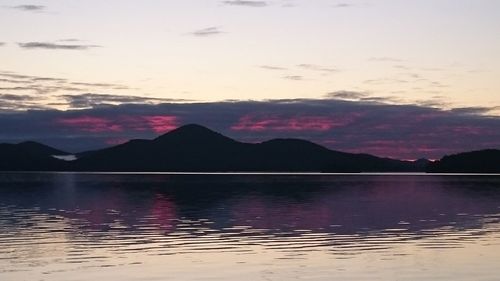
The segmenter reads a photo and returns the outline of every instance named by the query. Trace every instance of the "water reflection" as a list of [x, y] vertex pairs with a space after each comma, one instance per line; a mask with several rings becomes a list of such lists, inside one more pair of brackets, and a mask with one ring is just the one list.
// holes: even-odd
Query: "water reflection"
[[[362, 258], [376, 259], [365, 264], [374, 264], [390, 260], [393, 267], [409, 270], [397, 280], [425, 278], [425, 274], [436, 276], [430, 263], [412, 273], [408, 273], [417, 264], [401, 265], [400, 256], [413, 256], [421, 251], [435, 255], [435, 251], [467, 249], [469, 245], [499, 249], [500, 195], [500, 177], [444, 176], [254, 176], [107, 175], [52, 174], [0, 174], [0, 273], [12, 280], [33, 276], [62, 273], [71, 271], [97, 274], [103, 272], [87, 268], [124, 267], [130, 274], [117, 280], [154, 280], [154, 274], [131, 268], [146, 266], [154, 272], [160, 271], [162, 261], [174, 261], [179, 264], [178, 281], [183, 274], [197, 272], [191, 268], [198, 263], [205, 274], [220, 279], [236, 274], [244, 269], [257, 274], [258, 279], [274, 279], [264, 271], [273, 267], [277, 281], [313, 274], [317, 280], [330, 280], [333, 271], [342, 270], [341, 259], [360, 264]], [[389, 272], [376, 267], [376, 276], [370, 274], [369, 280], [384, 279]], [[365, 273], [359, 272], [341, 277], [362, 280]], [[225, 269], [224, 276], [219, 269], [235, 261], [240, 262], [231, 270]], [[490, 260], [484, 257], [473, 266], [487, 266]], [[486, 279], [497, 273], [489, 269], [481, 271]], [[304, 265], [313, 266], [314, 270], [300, 269]], [[253, 263], [258, 260], [265, 260], [258, 266]], [[462, 273], [464, 277], [479, 276]], [[256, 280], [251, 273], [248, 280]], [[250, 269], [243, 264], [254, 265]]]

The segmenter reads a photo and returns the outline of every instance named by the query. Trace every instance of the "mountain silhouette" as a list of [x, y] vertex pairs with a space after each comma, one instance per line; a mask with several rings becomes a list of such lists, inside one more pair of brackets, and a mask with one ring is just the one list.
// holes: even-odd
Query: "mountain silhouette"
[[275, 139], [259, 143], [245, 143], [237, 141], [200, 125], [190, 124], [178, 128], [151, 140], [136, 139], [120, 145], [103, 149], [79, 153], [76, 161], [64, 161], [53, 156], [69, 155], [68, 153], [39, 143], [30, 141], [17, 144], [0, 144], [0, 170], [5, 171], [96, 171], [151, 172], [155, 171], [162, 172], [418, 172], [425, 171], [433, 173], [439, 172], [452, 173], [500, 173], [500, 150], [493, 149], [469, 152], [448, 156], [434, 162], [424, 159], [412, 162], [378, 157], [367, 154], [357, 154], [335, 151], [309, 141], [297, 139]]
[[17, 144], [0, 144], [0, 170], [7, 171], [117, 171], [130, 172], [134, 171], [195, 172], [418, 172], [422, 171], [435, 172], [443, 172], [500, 173], [500, 150], [486, 150], [463, 153], [444, 157], [440, 160], [432, 163], [424, 158], [413, 162], [378, 157], [367, 154], [357, 154], [335, 151], [309, 141], [297, 139], [275, 139], [259, 143], [245, 143], [237, 141], [200, 125], [190, 124], [178, 128], [151, 140], [138, 139], [119, 145], [103, 149], [79, 153], [76, 161], [64, 161], [53, 156], [69, 155], [68, 153], [39, 143], [29, 141]]
[[366, 154], [355, 154], [333, 151], [308, 141], [295, 139], [276, 139], [256, 144], [238, 142], [202, 126], [194, 124], [190, 124], [178, 128], [152, 140], [132, 140], [123, 144], [104, 149], [81, 154], [81, 158], [71, 163], [72, 169], [84, 171], [127, 171], [220, 172], [252, 171], [259, 172], [372, 172], [395, 171], [417, 171], [416, 167], [410, 162], [381, 158]]
[[36, 142], [29, 141], [16, 144], [0, 144], [0, 170], [19, 171], [47, 171], [60, 170], [65, 168], [63, 161], [58, 160], [53, 157], [53, 155], [68, 155], [68, 153]]
[[427, 170], [429, 172], [464, 173], [500, 173], [500, 150], [488, 149], [489, 150], [484, 150], [461, 153], [444, 157], [440, 160], [430, 164]]

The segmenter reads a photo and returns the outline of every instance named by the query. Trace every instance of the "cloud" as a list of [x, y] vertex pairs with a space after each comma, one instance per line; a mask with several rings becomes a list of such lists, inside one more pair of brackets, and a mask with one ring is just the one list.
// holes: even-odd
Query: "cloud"
[[363, 81], [363, 83], [368, 84], [375, 85], [390, 84], [394, 84], [409, 83], [410, 81], [403, 79], [385, 78], [380, 78], [376, 79], [371, 79]]
[[[360, 102], [364, 102], [382, 104], [392, 104], [390, 105], [399, 104], [405, 104], [405, 102], [398, 97], [392, 96], [375, 96], [368, 92], [351, 91], [341, 90], [342, 91], [337, 91], [325, 94], [325, 98], [348, 101]], [[436, 99], [432, 101], [430, 100], [426, 100], [415, 103], [415, 105], [422, 105], [432, 107], [431, 104], [435, 106], [437, 103]]]
[[1, 42], [0, 43], [0, 47], [7, 45], [5, 44], [7, 43]]
[[63, 127], [67, 127], [74, 128], [79, 131], [91, 133], [114, 132], [122, 132], [123, 130], [122, 126], [114, 123], [112, 119], [100, 117], [87, 116], [83, 116], [76, 117], [70, 118], [60, 118], [55, 120], [55, 123], [62, 125]]
[[375, 62], [403, 62], [404, 60], [396, 58], [390, 57], [372, 57], [368, 59], [368, 61]]
[[267, 1], [254, 1], [238, 0], [235, 0], [231, 1], [223, 1], [221, 2], [225, 5], [237, 6], [256, 7], [263, 7], [268, 6], [268, 5]]
[[326, 72], [330, 72], [330, 73], [334, 72], [338, 72], [338, 70], [336, 69], [325, 67], [317, 65], [311, 64], [298, 64], [297, 67], [308, 70]]
[[[298, 138], [311, 140], [335, 150], [360, 153], [364, 152], [382, 156], [410, 159], [424, 158], [439, 158], [446, 154], [486, 148], [500, 148], [500, 117], [487, 115], [492, 108], [463, 108], [447, 110], [419, 105], [388, 104], [382, 97], [376, 101], [370, 100], [361, 93], [360, 100], [345, 100], [334, 98], [316, 99], [290, 99], [259, 101], [243, 101], [195, 103], [156, 101], [141, 103], [141, 97], [104, 96], [88, 94], [80, 97], [80, 102], [91, 107], [65, 111], [42, 109], [31, 111], [0, 113], [1, 142], [17, 142], [29, 139], [43, 142], [72, 152], [108, 146], [112, 141], [141, 138], [151, 139], [182, 124], [199, 123], [241, 141], [258, 142], [275, 138]], [[7, 96], [0, 101], [16, 103], [35, 102], [29, 97], [19, 97]], [[352, 91], [335, 92], [332, 96], [357, 97], [356, 92]], [[93, 106], [94, 101], [109, 103], [109, 99], [121, 105]]]
[[27, 81], [23, 81], [12, 79], [4, 78], [0, 78], [0, 84], [8, 83], [11, 84], [25, 84], [26, 82]]
[[86, 50], [94, 48], [98, 48], [102, 46], [95, 45], [91, 45], [71, 44], [62, 44], [46, 42], [27, 42], [25, 43], [18, 43], [18, 46], [24, 49], [37, 49], [58, 50]]
[[348, 8], [356, 6], [354, 4], [344, 3], [339, 3], [334, 5], [331, 7], [338, 8]]
[[55, 86], [48, 85], [44, 85], [35, 84], [31, 85], [16, 86], [8, 87], [0, 87], [0, 90], [6, 92], [21, 92], [34, 93], [40, 95], [46, 95], [60, 91], [82, 91], [85, 89], [61, 85], [53, 85]]
[[342, 120], [336, 120], [323, 116], [306, 115], [306, 116], [281, 117], [278, 115], [268, 114], [270, 115], [246, 115], [241, 117], [236, 124], [231, 127], [232, 130], [239, 131], [259, 132], [260, 131], [283, 131], [287, 132], [294, 131], [328, 131], [339, 125], [341, 126], [345, 125], [346, 118], [342, 118]]
[[297, 75], [287, 75], [289, 76], [284, 76], [283, 78], [288, 80], [299, 81], [303, 80], [304, 78], [303, 76]]
[[15, 6], [11, 6], [10, 8], [22, 11], [34, 12], [38, 12], [42, 11], [46, 9], [46, 6], [40, 5], [19, 5]]
[[261, 65], [258, 67], [263, 69], [270, 70], [287, 70], [287, 68], [277, 66], [267, 65]]
[[171, 102], [185, 102], [188, 100], [176, 99], [169, 99], [146, 97], [137, 96], [117, 95], [87, 93], [83, 94], [69, 95], [64, 95], [58, 96], [66, 101], [68, 106], [73, 109], [94, 108], [98, 107], [114, 105], [125, 104], [155, 104]]
[[[319, 65], [311, 64], [297, 64], [294, 69], [300, 71], [309, 71], [322, 72], [323, 74], [327, 74], [334, 73], [340, 71], [337, 69], [331, 68]], [[263, 69], [277, 71], [281, 71], [290, 70], [290, 68], [282, 67], [283, 66], [265, 65], [259, 65], [258, 67]], [[293, 80], [301, 80], [302, 77], [301, 77], [297, 75], [289, 75], [291, 76], [286, 76], [285, 78]]]
[[36, 90], [36, 88], [32, 87], [16, 86], [14, 87], [0, 87], [0, 90], [3, 91], [25, 91]]
[[64, 39], [56, 40], [59, 42], [82, 42], [82, 40], [74, 38], [68, 38]]
[[5, 77], [16, 79], [31, 79], [33, 76], [26, 75], [14, 73], [6, 71], [0, 71], [0, 76]]
[[[101, 91], [113, 92], [118, 91], [121, 93], [134, 89], [125, 85], [112, 83], [102, 83], [73, 81], [63, 78], [27, 75], [4, 71], [0, 71], [0, 94], [4, 101], [0, 105], [0, 111], [6, 112], [11, 111], [20, 111], [51, 107], [60, 108], [79, 109], [110, 106], [120, 104], [155, 104], [169, 102], [188, 102], [188, 100], [180, 99], [176, 99], [158, 98], [110, 93], [106, 94], [97, 94], [92, 92], [103, 92]], [[14, 97], [19, 97], [19, 102], [14, 102]]]
[[66, 81], [68, 80], [59, 78], [43, 77], [32, 77], [32, 81], [35, 82], [54, 82], [63, 83], [68, 82]]
[[111, 117], [96, 117], [83, 115], [83, 116], [63, 118], [56, 119], [56, 123], [60, 124], [64, 127], [84, 132], [93, 133], [113, 132], [112, 133], [122, 132], [125, 130], [142, 132], [148, 130], [159, 134], [167, 132], [176, 128], [179, 126], [178, 120], [176, 116], [164, 115], [148, 115], [134, 116], [126, 115]]
[[486, 114], [493, 110], [495, 110], [500, 109], [500, 106], [495, 106], [493, 107], [474, 107], [454, 108], [450, 110], [454, 113], [462, 114], [477, 115], [479, 115]]
[[0, 71], [0, 90], [6, 93], [13, 93], [17, 94], [21, 93], [43, 95], [47, 96], [55, 94], [59, 92], [90, 92], [106, 90], [109, 91], [122, 91], [133, 90], [125, 85], [120, 84], [87, 82], [71, 81], [64, 78], [39, 76], [27, 75], [3, 71]]
[[209, 28], [205, 28], [194, 31], [190, 33], [191, 35], [199, 37], [206, 37], [218, 35], [223, 33], [225, 33], [218, 28], [220, 27], [207, 27]]
[[350, 100], [358, 100], [364, 98], [365, 98], [369, 95], [366, 93], [359, 92], [353, 91], [347, 91], [341, 90], [343, 91], [338, 91], [329, 93], [328, 92], [327, 97], [343, 99]]
[[43, 105], [38, 104], [39, 100], [35, 97], [30, 95], [8, 94], [0, 93], [0, 112], [10, 112], [15, 111], [28, 110], [47, 109], [47, 107]]
[[88, 87], [99, 88], [104, 88], [120, 90], [131, 89], [128, 87], [123, 85], [106, 83], [95, 83], [77, 82], [70, 82], [71, 85]]
[[4, 94], [0, 94], [0, 100], [19, 101], [27, 101], [34, 100], [35, 98], [35, 97], [27, 95], [22, 95]]

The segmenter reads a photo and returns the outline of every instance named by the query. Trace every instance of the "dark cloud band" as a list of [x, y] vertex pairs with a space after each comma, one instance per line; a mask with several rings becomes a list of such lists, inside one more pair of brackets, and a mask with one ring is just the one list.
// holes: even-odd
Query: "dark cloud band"
[[221, 2], [225, 5], [237, 6], [256, 7], [264, 7], [268, 5], [269, 4], [265, 1], [253, 1], [239, 0], [236, 0], [232, 1], [223, 1]]
[[36, 12], [42, 11], [46, 9], [46, 7], [42, 5], [18, 5], [16, 6], [11, 6], [10, 8], [23, 11]]
[[62, 44], [46, 42], [27, 42], [25, 43], [18, 43], [18, 46], [24, 49], [37, 49], [58, 50], [87, 50], [89, 49], [101, 47], [101, 46], [95, 45], [91, 45], [69, 44]]
[[[102, 91], [119, 91], [121, 92], [132, 89], [126, 85], [109, 83], [95, 83], [72, 81], [64, 78], [37, 76], [27, 75], [10, 72], [0, 71], [0, 91], [6, 94], [27, 94], [36, 95], [39, 101], [43, 102], [45, 98], [61, 98], [65, 95], [60, 96], [60, 92], [71, 93], [78, 92], [76, 93]], [[13, 110], [26, 109], [31, 109], [24, 104], [18, 104]]]
[[205, 37], [217, 35], [224, 33], [217, 27], [209, 27], [207, 28], [196, 30], [190, 33], [191, 35], [199, 37]]

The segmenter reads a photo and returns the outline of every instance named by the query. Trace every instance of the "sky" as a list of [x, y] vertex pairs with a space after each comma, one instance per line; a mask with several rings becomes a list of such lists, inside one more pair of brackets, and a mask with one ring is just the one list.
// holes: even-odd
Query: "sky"
[[500, 0], [362, 0], [358, 1], [314, 0], [272, 0], [268, 1], [232, 0], [87, 0], [83, 1], [69, 0], [24, 1], [0, 0], [0, 142], [18, 142], [29, 139], [39, 141], [74, 152], [117, 144], [132, 138], [152, 138], [187, 123], [200, 123], [242, 141], [257, 142], [276, 137], [297, 137], [317, 142], [332, 149], [406, 159], [439, 158], [446, 154], [486, 148], [500, 148], [500, 75], [500, 16]]

